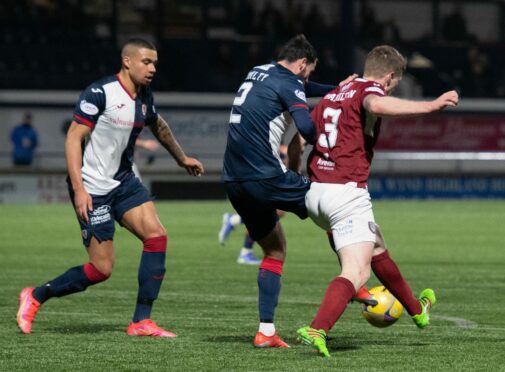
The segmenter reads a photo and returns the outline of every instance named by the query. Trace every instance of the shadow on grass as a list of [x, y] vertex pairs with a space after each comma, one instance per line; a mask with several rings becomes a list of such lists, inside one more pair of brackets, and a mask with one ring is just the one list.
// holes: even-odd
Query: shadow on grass
[[71, 334], [94, 334], [116, 332], [126, 332], [126, 327], [112, 324], [72, 324], [63, 326], [51, 327], [46, 329], [46, 332], [50, 333]]
[[216, 336], [214, 337], [208, 337], [204, 339], [205, 342], [230, 343], [243, 343], [252, 344], [253, 340], [253, 336]]
[[429, 343], [417, 342], [407, 342], [403, 339], [399, 340], [381, 340], [381, 341], [362, 339], [357, 340], [355, 339], [347, 338], [330, 337], [327, 342], [329, 350], [339, 351], [354, 350], [359, 349], [363, 346], [372, 345], [403, 346], [423, 347], [430, 345]]

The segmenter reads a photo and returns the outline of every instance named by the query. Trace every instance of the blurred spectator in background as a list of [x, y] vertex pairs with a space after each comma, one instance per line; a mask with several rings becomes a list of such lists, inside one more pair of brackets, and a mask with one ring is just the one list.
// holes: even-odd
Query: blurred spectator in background
[[304, 24], [305, 26], [304, 17], [304, 9], [302, 1], [297, 3], [293, 4], [287, 9], [285, 14], [286, 26], [287, 31], [289, 35], [294, 35], [304, 33]]
[[250, 35], [255, 33], [255, 19], [257, 18], [255, 14], [255, 9], [252, 0], [243, 0], [238, 2], [238, 7], [235, 19], [235, 29], [239, 34], [246, 35]]
[[328, 35], [328, 28], [325, 22], [325, 17], [317, 3], [313, 3], [308, 12], [305, 18], [304, 23], [304, 33], [309, 37], [316, 39], [325, 39]]
[[446, 15], [442, 22], [442, 34], [444, 39], [448, 41], [464, 41], [472, 39], [472, 36], [468, 33], [467, 26], [467, 22], [463, 14], [462, 8], [461, 4], [456, 4], [453, 8], [452, 12]]
[[269, 2], [266, 4], [259, 17], [259, 21], [258, 28], [260, 33], [267, 39], [273, 39], [273, 40], [281, 38], [286, 34], [286, 25], [282, 13]]
[[238, 67], [234, 59], [234, 52], [232, 44], [228, 43], [219, 43], [219, 45], [214, 49], [210, 65], [212, 71], [209, 77], [209, 85], [212, 90], [221, 92], [224, 91], [233, 91], [240, 80]]
[[11, 133], [11, 139], [13, 146], [12, 156], [14, 165], [18, 165], [27, 166], [32, 164], [34, 156], [34, 152], [38, 144], [38, 133], [32, 125], [32, 115], [30, 112], [26, 112], [21, 123], [14, 127]]
[[377, 20], [375, 10], [371, 5], [370, 7], [367, 1], [363, 1], [361, 6], [360, 15], [360, 23], [359, 38], [361, 42], [375, 44], [383, 41], [383, 25]]
[[391, 18], [383, 24], [383, 43], [391, 44], [396, 45], [402, 42], [402, 40], [400, 30], [398, 26], [393, 18]]
[[488, 55], [475, 44], [468, 49], [466, 62], [463, 71], [463, 79], [461, 83], [462, 92], [465, 96], [474, 97], [479, 97], [488, 95], [492, 89], [492, 83], [494, 79], [492, 73]]

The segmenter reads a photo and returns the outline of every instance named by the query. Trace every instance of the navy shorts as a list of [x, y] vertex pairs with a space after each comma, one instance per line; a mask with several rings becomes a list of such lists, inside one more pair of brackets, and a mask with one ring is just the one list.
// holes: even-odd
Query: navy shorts
[[[114, 221], [120, 221], [125, 212], [152, 200], [147, 189], [136, 176], [131, 175], [121, 182], [121, 184], [106, 195], [92, 195], [93, 211], [88, 212], [89, 224], [79, 219], [84, 246], [88, 247], [93, 236], [100, 242], [113, 239], [115, 229], [115, 225]], [[74, 205], [74, 193], [69, 183], [69, 191], [72, 202]]]
[[310, 188], [310, 183], [308, 178], [292, 171], [288, 171], [282, 175], [273, 178], [251, 181], [241, 181], [225, 182], [226, 192], [231, 203], [237, 212], [241, 217], [251, 236], [255, 240], [260, 240], [270, 233], [279, 219], [276, 212], [277, 209], [294, 213], [303, 220], [308, 216], [305, 204], [305, 196]]

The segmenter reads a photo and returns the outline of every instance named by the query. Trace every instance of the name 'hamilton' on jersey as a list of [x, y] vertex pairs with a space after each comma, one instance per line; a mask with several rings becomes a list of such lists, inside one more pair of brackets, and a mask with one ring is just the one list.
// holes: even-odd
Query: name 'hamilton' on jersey
[[283, 135], [293, 121], [289, 114], [297, 110], [309, 110], [306, 102], [304, 82], [289, 70], [276, 63], [273, 63], [254, 67], [249, 73], [239, 89], [234, 101], [230, 116], [227, 145], [224, 157], [223, 181], [245, 181], [265, 179], [278, 176], [288, 171], [279, 156], [279, 149]]
[[336, 183], [343, 184], [350, 183], [360, 187], [365, 187], [368, 179], [370, 167], [373, 156], [373, 148], [378, 138], [381, 120], [367, 113], [363, 107], [363, 100], [370, 94], [385, 96], [385, 91], [381, 84], [356, 77], [353, 81], [328, 93], [316, 106], [311, 113], [312, 118], [316, 125], [318, 139], [308, 158], [308, 170], [311, 181], [323, 183]]
[[101, 79], [93, 83], [82, 92], [74, 111], [74, 120], [79, 123], [94, 128], [84, 144], [83, 155], [82, 175], [85, 189], [89, 193], [95, 195], [104, 195], [120, 185], [121, 181], [132, 174], [132, 166], [135, 141], [145, 125], [152, 125], [158, 118], [154, 105], [152, 94], [148, 87], [141, 89], [135, 98], [128, 92], [117, 75]]

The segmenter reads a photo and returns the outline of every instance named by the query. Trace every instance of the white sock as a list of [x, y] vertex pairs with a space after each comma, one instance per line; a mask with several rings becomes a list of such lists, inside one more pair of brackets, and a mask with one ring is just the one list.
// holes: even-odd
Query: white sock
[[240, 215], [235, 213], [230, 217], [229, 221], [233, 226], [237, 226], [241, 224], [242, 222]]
[[274, 323], [263, 323], [261, 322], [259, 326], [259, 332], [263, 333], [266, 336], [273, 336], [275, 333], [275, 327]]
[[252, 252], [252, 247], [251, 249], [244, 247], [242, 248], [241, 248], [240, 252], [240, 256], [246, 255]]

